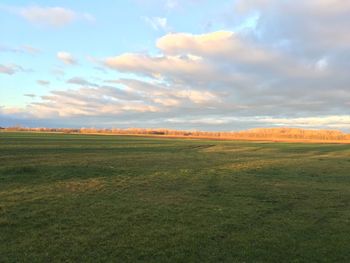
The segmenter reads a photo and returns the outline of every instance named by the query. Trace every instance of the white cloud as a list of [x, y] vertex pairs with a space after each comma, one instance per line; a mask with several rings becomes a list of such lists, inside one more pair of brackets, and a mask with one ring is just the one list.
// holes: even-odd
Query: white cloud
[[313, 127], [319, 127], [336, 128], [341, 129], [346, 128], [350, 128], [350, 115], [338, 115], [334, 116], [330, 116], [312, 117], [288, 118], [262, 118], [258, 121], [281, 126], [289, 126], [304, 127], [308, 128]]
[[22, 8], [19, 13], [23, 17], [30, 22], [35, 24], [52, 26], [53, 27], [61, 27], [67, 25], [75, 20], [77, 16], [75, 12], [71, 10], [60, 7], [46, 7], [32, 6], [30, 7]]
[[8, 65], [1, 65], [0, 63], [0, 73], [9, 75], [13, 75], [16, 71], [16, 68], [12, 67], [14, 66]]
[[198, 106], [196, 104], [203, 106], [215, 105], [220, 102], [220, 97], [213, 92], [201, 90], [198, 90], [187, 88], [181, 85], [175, 85], [170, 87], [161, 82], [146, 82], [127, 79], [116, 82], [123, 85], [125, 90], [132, 94], [136, 94], [141, 97], [145, 101], [151, 101], [157, 104], [172, 108], [195, 108]]
[[37, 54], [41, 52], [41, 50], [37, 48], [33, 47], [29, 45], [24, 45], [19, 48], [25, 52], [32, 54]]
[[[126, 53], [105, 59], [105, 66], [119, 71], [147, 77], [169, 89], [166, 96], [172, 95], [171, 99], [182, 99], [181, 102], [171, 100], [165, 101], [163, 105], [177, 105], [176, 108], [181, 108], [185, 98], [198, 105], [197, 110], [205, 114], [220, 113], [224, 115], [232, 113], [236, 116], [284, 115], [291, 119], [295, 115], [306, 115], [319, 116], [325, 114], [335, 114], [347, 112], [350, 101], [350, 94], [348, 86], [350, 79], [346, 71], [339, 67], [336, 72], [337, 64], [333, 55], [331, 68], [328, 55], [320, 54], [316, 59], [312, 57], [296, 56], [276, 50], [270, 46], [257, 43], [244, 35], [228, 31], [219, 31], [200, 35], [184, 33], [167, 34], [159, 39], [156, 44], [160, 52], [156, 55]], [[204, 108], [201, 103], [209, 107]], [[157, 90], [158, 94], [162, 91]]]
[[167, 31], [169, 28], [167, 20], [167, 18], [163, 17], [142, 17], [146, 23], [148, 23], [153, 29], [158, 31], [160, 30]]
[[318, 60], [317, 61], [315, 64], [316, 69], [322, 71], [326, 70], [328, 66], [328, 62], [327, 58], [322, 58]]
[[35, 98], [36, 96], [37, 95], [33, 94], [29, 93], [31, 94], [24, 94], [24, 96], [32, 98]]
[[122, 55], [114, 57], [107, 58], [105, 61], [105, 65], [113, 69], [116, 69], [123, 72], [133, 72], [146, 75], [152, 76], [158, 78], [165, 77], [169, 77], [173, 75], [181, 75], [203, 74], [206, 70], [207, 66], [195, 57], [191, 56], [152, 56], [140, 54], [122, 54]]
[[[214, 127], [227, 130], [261, 126], [289, 126], [316, 127], [349, 129], [350, 103], [350, 76], [348, 72], [350, 65], [350, 38], [348, 32], [350, 25], [350, 5], [347, 1], [333, 0], [288, 1], [268, 0], [238, 0], [236, 8], [229, 11], [232, 19], [227, 19], [227, 28], [237, 28], [255, 16], [254, 25], [237, 32], [224, 30], [202, 34], [193, 34], [186, 32], [166, 34], [155, 42], [156, 51], [152, 48], [150, 52], [113, 54], [104, 60], [94, 59], [100, 66], [117, 71], [119, 76], [127, 76], [129, 79], [117, 79], [110, 81], [95, 79], [91, 76], [82, 75], [68, 80], [69, 84], [75, 84], [78, 89], [63, 91], [56, 91], [28, 106], [34, 117], [40, 115], [40, 110], [58, 116], [84, 116], [96, 121], [107, 120], [112, 123], [117, 115], [119, 121], [144, 124], [157, 123], [162, 127], [164, 123], [176, 128], [190, 127]], [[77, 62], [71, 54], [62, 52], [60, 59], [67, 64], [73, 64]], [[162, 26], [158, 25], [154, 27], [160, 30]]]
[[12, 75], [18, 72], [24, 72], [29, 71], [20, 66], [15, 64], [5, 64], [7, 65], [0, 64], [0, 73], [10, 75]]
[[76, 59], [74, 58], [72, 54], [69, 53], [64, 51], [61, 51], [57, 53], [57, 58], [63, 62], [64, 63], [68, 65], [74, 65], [78, 63]]
[[219, 125], [226, 124], [230, 122], [230, 120], [224, 119], [207, 117], [203, 118], [204, 117], [200, 117], [195, 119], [181, 118], [171, 118], [166, 120], [166, 122], [177, 124], [187, 124], [212, 125]]
[[160, 104], [164, 106], [169, 107], [178, 106], [180, 103], [180, 101], [176, 99], [172, 98], [161, 98], [155, 97], [153, 100], [155, 103]]
[[201, 53], [216, 53], [224, 51], [231, 50], [236, 46], [241, 44], [236, 42], [238, 39], [236, 38], [234, 33], [230, 31], [218, 31], [214, 32], [200, 35], [195, 35], [187, 33], [178, 33], [168, 34], [158, 39], [156, 44], [158, 48], [167, 54], [177, 54], [180, 52], [187, 52], [192, 53], [193, 51], [197, 51]]
[[23, 45], [19, 47], [12, 47], [4, 46], [0, 46], [0, 52], [4, 52], [21, 53], [27, 53], [35, 55], [36, 54], [40, 53], [40, 50], [29, 45]]
[[67, 83], [72, 84], [83, 86], [99, 86], [97, 85], [96, 84], [86, 80], [86, 79], [79, 77], [74, 77], [72, 78], [68, 80], [67, 79]]
[[165, 5], [166, 9], [173, 9], [177, 7], [178, 7], [179, 4], [178, 1], [174, 0], [167, 0]]
[[58, 28], [68, 25], [75, 21], [80, 20], [84, 20], [90, 22], [94, 22], [95, 18], [90, 14], [86, 13], [82, 13], [76, 12], [68, 8], [61, 7], [57, 6], [50, 7], [44, 6], [33, 5], [31, 6], [22, 7], [14, 6], [2, 6], [1, 9], [17, 15], [22, 17], [29, 22], [37, 25]]
[[63, 76], [65, 75], [65, 71], [63, 69], [59, 68], [53, 68], [55, 69], [51, 70], [51, 73], [57, 77], [58, 77], [58, 78]]
[[44, 80], [37, 80], [37, 83], [40, 85], [45, 86], [49, 86], [50, 85], [50, 81]]
[[197, 104], [202, 104], [218, 101], [219, 99], [216, 95], [208, 91], [187, 90], [186, 90], [183, 90], [175, 92], [175, 96], [177, 96], [181, 98], [187, 98]]
[[52, 91], [50, 95], [46, 96], [43, 96], [41, 102], [31, 103], [25, 111], [39, 118], [58, 117], [90, 116], [117, 116], [124, 112], [154, 112], [158, 111], [157, 107], [153, 105], [148, 105], [142, 102], [135, 100], [121, 99], [118, 90], [107, 87], [100, 87], [96, 88], [79, 88], [78, 90], [56, 91]]

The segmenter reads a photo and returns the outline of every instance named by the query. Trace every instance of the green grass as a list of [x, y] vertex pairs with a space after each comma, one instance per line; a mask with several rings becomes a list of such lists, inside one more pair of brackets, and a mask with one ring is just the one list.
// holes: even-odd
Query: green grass
[[134, 137], [20, 133], [0, 133], [0, 262], [211, 262], [350, 262], [350, 145], [268, 143], [225, 141], [162, 139]]

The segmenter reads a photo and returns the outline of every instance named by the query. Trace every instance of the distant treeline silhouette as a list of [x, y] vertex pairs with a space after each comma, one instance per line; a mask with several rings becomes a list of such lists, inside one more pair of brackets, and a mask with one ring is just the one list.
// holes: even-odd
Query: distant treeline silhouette
[[43, 132], [75, 133], [80, 134], [107, 134], [130, 135], [146, 135], [176, 137], [192, 137], [205, 138], [228, 139], [250, 139], [254, 140], [263, 139], [275, 140], [273, 139], [306, 140], [337, 141], [343, 141], [350, 140], [350, 135], [337, 130], [317, 130], [294, 128], [259, 128], [242, 131], [232, 132], [219, 132], [199, 131], [177, 130], [165, 129], [133, 128], [120, 129], [118, 128], [107, 129], [87, 128], [73, 129], [75, 128], [28, 128], [17, 126], [13, 127], [1, 128], [2, 130], [9, 131], [20, 131]]

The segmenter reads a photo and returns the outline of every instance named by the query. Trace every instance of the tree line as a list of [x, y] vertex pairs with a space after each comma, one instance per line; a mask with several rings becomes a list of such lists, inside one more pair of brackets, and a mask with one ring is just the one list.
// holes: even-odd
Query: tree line
[[105, 129], [91, 128], [81, 128], [77, 129], [73, 128], [30, 128], [18, 126], [2, 128], [0, 129], [7, 131], [20, 131], [43, 132], [56, 132], [63, 133], [86, 134], [107, 134], [130, 135], [144, 135], [165, 136], [188, 137], [215, 138], [224, 139], [294, 139], [317, 140], [326, 140], [339, 141], [350, 140], [350, 135], [337, 130], [316, 130], [296, 128], [259, 128], [242, 131], [224, 132], [198, 131], [164, 129], [140, 128], [128, 128], [124, 129], [118, 128]]

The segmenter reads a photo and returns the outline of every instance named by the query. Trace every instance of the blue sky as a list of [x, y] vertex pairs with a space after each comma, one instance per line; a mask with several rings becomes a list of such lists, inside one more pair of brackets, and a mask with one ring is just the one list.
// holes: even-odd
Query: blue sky
[[[91, 75], [97, 78], [106, 78], [105, 73], [94, 70], [96, 66], [88, 61], [88, 57], [102, 58], [107, 56], [129, 52], [143, 52], [148, 51], [157, 52], [154, 46], [154, 41], [168, 31], [187, 31], [195, 33], [204, 33], [207, 21], [207, 16], [213, 13], [213, 8], [218, 5], [210, 1], [204, 1], [200, 3], [200, 9], [195, 2], [183, 1], [180, 7], [177, 1], [115, 1], [104, 4], [94, 1], [38, 1], [34, 2], [28, 1], [2, 1], [1, 8], [1, 20], [0, 35], [5, 36], [1, 41], [1, 47], [15, 49], [24, 46], [29, 46], [39, 50], [38, 54], [24, 54], [20, 52], [1, 52], [1, 62], [10, 64], [15, 63], [33, 71], [28, 74], [21, 72], [21, 76], [11, 77], [0, 75], [2, 85], [7, 87], [1, 90], [1, 103], [6, 106], [23, 107], [30, 100], [26, 97], [17, 95], [26, 93], [40, 95], [47, 94], [50, 89], [61, 88], [62, 80], [57, 78], [52, 72], [58, 69], [63, 69], [63, 65], [56, 58], [56, 53], [62, 50], [67, 50], [79, 59], [79, 68], [69, 68], [66, 73], [68, 76], [83, 75]], [[29, 8], [31, 7], [61, 7], [82, 14], [88, 14], [92, 16], [92, 21], [80, 18], [63, 26], [50, 26], [45, 21], [39, 22], [29, 22], [24, 18], [13, 14], [17, 11], [7, 11], [13, 9]], [[146, 19], [151, 19], [156, 17], [166, 17], [170, 29], [154, 29]], [[43, 87], [35, 82], [39, 79], [44, 79], [50, 81], [52, 87]], [[114, 71], [110, 78], [117, 76]]]
[[199, 0], [131, 0], [120, 1], [2, 1], [0, 5], [0, 112], [0, 126], [13, 125], [63, 127], [156, 127], [186, 129], [221, 130], [236, 130], [264, 126], [284, 126], [350, 130], [350, 78], [346, 70], [349, 64], [350, 39], [347, 34], [350, 23], [350, 4], [339, 0], [308, 1], [244, 0], [213, 1]]

